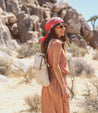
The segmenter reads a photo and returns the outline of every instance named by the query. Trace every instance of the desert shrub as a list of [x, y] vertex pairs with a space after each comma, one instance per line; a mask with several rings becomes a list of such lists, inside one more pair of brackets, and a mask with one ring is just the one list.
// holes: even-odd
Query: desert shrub
[[69, 73], [72, 77], [74, 75], [75, 76], [79, 76], [92, 77], [94, 74], [94, 70], [92, 66], [90, 65], [92, 64], [88, 64], [84, 59], [80, 58], [72, 58], [74, 59], [70, 59], [68, 60], [69, 68]]
[[87, 91], [86, 89], [87, 93], [86, 91], [87, 94], [85, 96], [85, 100], [84, 104], [86, 108], [86, 111], [93, 113], [97, 113], [98, 109], [98, 77], [95, 78], [91, 80], [90, 79], [87, 85]]
[[28, 106], [29, 107], [29, 111], [36, 113], [39, 113], [41, 109], [41, 100], [40, 96], [38, 96], [37, 94], [33, 96], [29, 96], [25, 97], [25, 102]]
[[7, 75], [9, 71], [9, 66], [11, 65], [12, 61], [6, 58], [0, 58], [0, 74], [5, 75]]
[[98, 49], [97, 51], [96, 49], [95, 54], [93, 57], [94, 60], [98, 60]]
[[32, 81], [35, 77], [35, 73], [32, 67], [32, 66], [31, 64], [28, 68], [27, 72], [24, 77], [24, 79], [20, 82], [23, 83], [27, 84], [31, 82], [32, 82]]
[[34, 55], [35, 53], [40, 51], [40, 44], [36, 43], [38, 44], [29, 45], [27, 44], [23, 44], [20, 49], [17, 50], [18, 54], [17, 57], [20, 58], [28, 57]]
[[86, 49], [83, 48], [76, 45], [77, 44], [72, 43], [70, 47], [66, 49], [68, 50], [67, 51], [71, 53], [73, 57], [81, 57], [86, 56], [84, 55], [88, 53]]

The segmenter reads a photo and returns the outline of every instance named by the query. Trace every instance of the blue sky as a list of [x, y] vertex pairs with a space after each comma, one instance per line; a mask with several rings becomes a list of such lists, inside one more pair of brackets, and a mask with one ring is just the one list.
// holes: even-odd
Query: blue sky
[[[75, 9], [76, 9], [78, 13], [82, 14], [86, 20], [87, 20], [91, 17], [95, 15], [98, 15], [98, 0], [65, 0], [68, 2], [69, 6], [71, 6]], [[98, 26], [98, 20], [97, 18], [96, 26]], [[60, 1], [62, 0], [58, 0], [56, 1]], [[91, 27], [90, 23], [89, 24]]]

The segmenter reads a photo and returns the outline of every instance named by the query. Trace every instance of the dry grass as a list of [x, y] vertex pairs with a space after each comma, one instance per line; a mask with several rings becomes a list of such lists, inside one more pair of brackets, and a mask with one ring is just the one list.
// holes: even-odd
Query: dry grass
[[41, 99], [39, 95], [37, 94], [33, 96], [29, 96], [25, 97], [25, 102], [28, 106], [29, 108], [29, 110], [27, 110], [35, 113], [39, 113], [41, 109]]
[[95, 78], [91, 80], [90, 79], [88, 85], [87, 83], [87, 88], [85, 98], [84, 105], [85, 103], [86, 111], [89, 112], [90, 111], [92, 113], [97, 113], [98, 109], [98, 78], [97, 77]]
[[17, 49], [18, 54], [17, 57], [19, 58], [23, 58], [31, 56], [35, 54], [35, 53], [40, 51], [40, 44], [37, 43], [37, 44], [30, 45], [26, 44], [21, 45], [21, 47], [18, 51]]
[[73, 43], [72, 43], [70, 47], [68, 48], [67, 49], [68, 52], [72, 54], [73, 57], [84, 57], [86, 53], [87, 55], [88, 51], [85, 49], [80, 47]]
[[90, 65], [92, 64], [87, 63], [86, 60], [85, 60], [81, 58], [75, 58], [71, 59], [72, 58], [68, 59], [69, 69], [70, 69], [69, 74], [71, 76], [79, 76], [90, 77], [94, 76], [94, 68]]
[[98, 60], [98, 50], [95, 50], [96, 53], [95, 54], [93, 57], [94, 60]]
[[12, 62], [12, 61], [6, 58], [0, 58], [0, 74], [4, 75], [8, 75], [9, 71], [9, 68]]

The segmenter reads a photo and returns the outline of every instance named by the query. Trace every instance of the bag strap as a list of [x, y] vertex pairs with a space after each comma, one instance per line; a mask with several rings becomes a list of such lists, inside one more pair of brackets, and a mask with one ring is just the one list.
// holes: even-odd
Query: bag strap
[[48, 54], [48, 49], [49, 51], [50, 46], [54, 40], [55, 40], [57, 39], [53, 39], [49, 42], [47, 50], [46, 55]]

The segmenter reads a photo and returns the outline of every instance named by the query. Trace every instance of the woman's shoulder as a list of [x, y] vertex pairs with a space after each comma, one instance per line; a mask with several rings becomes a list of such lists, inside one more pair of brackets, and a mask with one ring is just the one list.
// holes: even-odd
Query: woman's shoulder
[[52, 46], [61, 46], [62, 44], [62, 42], [60, 40], [56, 39], [55, 39], [52, 44], [54, 45]]

